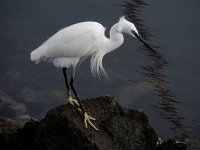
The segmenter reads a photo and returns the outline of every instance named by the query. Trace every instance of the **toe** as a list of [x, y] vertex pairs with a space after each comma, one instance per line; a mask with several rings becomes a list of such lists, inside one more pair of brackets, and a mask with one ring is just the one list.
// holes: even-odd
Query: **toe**
[[85, 113], [84, 116], [84, 122], [86, 129], [88, 126], [88, 124], [93, 128], [98, 131], [98, 128], [89, 120], [96, 120], [96, 119], [91, 117], [86, 114], [88, 113]]
[[77, 100], [74, 99], [70, 96], [69, 96], [67, 102], [68, 103], [72, 105], [73, 106], [77, 105], [79, 108], [80, 106]]
[[88, 117], [90, 120], [94, 120], [95, 122], [96, 119], [92, 117], [88, 116]]

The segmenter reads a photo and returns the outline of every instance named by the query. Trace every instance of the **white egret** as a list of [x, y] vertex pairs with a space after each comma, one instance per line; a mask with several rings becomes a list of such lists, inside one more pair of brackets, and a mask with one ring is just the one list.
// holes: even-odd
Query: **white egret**
[[[63, 69], [63, 71], [68, 97], [68, 102], [74, 106], [76, 105], [79, 111], [83, 114], [84, 118], [84, 122], [86, 129], [88, 124], [92, 126], [94, 129], [98, 130], [91, 122], [91, 120], [96, 120], [87, 114], [85, 109], [75, 89], [74, 84], [74, 79], [76, 67], [79, 62], [83, 59], [88, 58], [86, 57], [91, 57], [90, 65], [92, 74], [95, 75], [102, 75], [107, 76], [102, 64], [102, 60], [104, 55], [116, 49], [121, 46], [124, 40], [123, 33], [125, 33], [140, 40], [146, 46], [155, 53], [156, 53], [142, 38], [138, 32], [134, 24], [126, 20], [125, 17], [121, 17], [118, 22], [111, 27], [110, 33], [110, 37], [108, 39], [105, 35], [105, 29], [100, 23], [91, 21], [83, 22], [72, 25], [65, 28], [61, 30], [56, 33], [40, 46], [38, 48], [31, 52], [31, 60], [37, 63], [43, 60], [48, 60], [53, 62], [54, 66], [58, 67]], [[67, 78], [67, 69], [72, 67], [72, 73], [71, 78], [69, 84]], [[73, 99], [70, 91], [74, 92], [75, 98], [78, 100]]]

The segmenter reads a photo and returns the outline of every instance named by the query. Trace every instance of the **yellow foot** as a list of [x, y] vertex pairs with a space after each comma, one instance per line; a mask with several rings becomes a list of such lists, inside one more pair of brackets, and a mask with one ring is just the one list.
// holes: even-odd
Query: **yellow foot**
[[68, 103], [72, 105], [72, 106], [76, 106], [75, 105], [79, 107], [80, 107], [80, 106], [77, 100], [74, 99], [70, 96], [69, 95], [67, 102]]
[[84, 118], [84, 122], [86, 129], [88, 126], [88, 124], [97, 131], [98, 131], [98, 128], [90, 121], [93, 120], [93, 121], [97, 119], [94, 118], [89, 116], [85, 111], [84, 115], [77, 100], [73, 99], [70, 95], [67, 101], [67, 103], [71, 104], [73, 106], [77, 106], [77, 110], [82, 114], [83, 114]]
[[93, 121], [97, 119], [90, 117], [85, 111], [84, 118], [84, 122], [86, 129], [88, 126], [88, 124], [97, 131], [98, 131], [98, 128], [89, 120], [93, 120]]

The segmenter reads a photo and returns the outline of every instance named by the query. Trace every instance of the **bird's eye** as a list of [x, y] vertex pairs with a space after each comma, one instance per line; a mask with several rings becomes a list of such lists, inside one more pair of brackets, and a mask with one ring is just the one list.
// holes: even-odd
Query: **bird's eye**
[[133, 30], [131, 30], [132, 34], [134, 35], [138, 34]]

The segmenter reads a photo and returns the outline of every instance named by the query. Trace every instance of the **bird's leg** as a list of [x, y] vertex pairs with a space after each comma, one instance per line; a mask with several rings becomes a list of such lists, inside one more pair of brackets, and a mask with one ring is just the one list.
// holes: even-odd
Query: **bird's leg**
[[72, 90], [73, 91], [76, 98], [77, 99], [80, 106], [78, 109], [78, 111], [82, 113], [84, 118], [84, 122], [86, 129], [88, 126], [88, 124], [96, 130], [98, 131], [98, 128], [94, 126], [92, 122], [90, 121], [92, 120], [96, 120], [96, 119], [89, 116], [86, 112], [81, 100], [80, 99], [75, 89], [74, 82], [74, 80], [75, 70], [72, 75], [72, 77], [70, 81], [70, 85]]
[[65, 80], [65, 84], [67, 89], [67, 93], [68, 97], [67, 102], [68, 103], [74, 106], [77, 105], [79, 108], [79, 104], [77, 100], [75, 100], [72, 98], [69, 86], [67, 78], [67, 76], [66, 72], [67, 68], [63, 68], [63, 73]]

